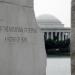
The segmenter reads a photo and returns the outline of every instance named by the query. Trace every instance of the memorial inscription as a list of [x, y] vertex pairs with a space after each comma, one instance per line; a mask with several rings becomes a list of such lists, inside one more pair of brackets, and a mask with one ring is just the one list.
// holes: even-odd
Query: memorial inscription
[[27, 42], [27, 38], [25, 37], [19, 37], [13, 36], [15, 37], [9, 37], [7, 36], [6, 38], [6, 35], [4, 40], [10, 42]]
[[[22, 34], [25, 33], [23, 34], [27, 33], [31, 33], [29, 34], [34, 33], [38, 32], [33, 28], [28, 28], [20, 26], [13, 26], [15, 25], [11, 26], [12, 25], [8, 26], [0, 26], [0, 33], [3, 32], [11, 33], [9, 32], [16, 34], [14, 33], [18, 33], [19, 34], [20, 33]], [[6, 36], [5, 34], [4, 40], [10, 42], [19, 42], [17, 43], [22, 42], [27, 42], [27, 37], [23, 36]]]
[[1, 31], [10, 32], [21, 32], [24, 33], [22, 32], [31, 33], [36, 33], [36, 29], [32, 28], [28, 28], [19, 26], [13, 26], [9, 25], [11, 26], [0, 26], [0, 33]]

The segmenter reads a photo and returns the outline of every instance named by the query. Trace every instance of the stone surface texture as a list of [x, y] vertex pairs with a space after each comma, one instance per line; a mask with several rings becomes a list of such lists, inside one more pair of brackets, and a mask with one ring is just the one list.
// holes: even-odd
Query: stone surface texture
[[20, 5], [25, 6], [31, 6], [32, 8], [33, 4], [33, 0], [0, 0], [0, 2], [8, 3]]
[[72, 72], [71, 70], [72, 74], [73, 75], [75, 75], [75, 0], [72, 0], [72, 7], [71, 11], [72, 9], [71, 14], [71, 18], [72, 16], [71, 21], [72, 25], [71, 36], [71, 64], [72, 70], [71, 68]]
[[0, 75], [46, 75], [46, 55], [44, 45], [44, 40], [42, 35], [41, 35], [42, 33], [39, 28], [37, 24], [36, 23], [33, 7], [33, 0], [0, 0]]

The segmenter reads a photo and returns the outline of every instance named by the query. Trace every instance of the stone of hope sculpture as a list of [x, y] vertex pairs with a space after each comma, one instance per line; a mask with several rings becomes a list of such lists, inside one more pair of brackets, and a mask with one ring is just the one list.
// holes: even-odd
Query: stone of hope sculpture
[[36, 22], [34, 14], [33, 5], [33, 0], [0, 0], [0, 75], [46, 75], [46, 55], [44, 45], [44, 40], [40, 30]]

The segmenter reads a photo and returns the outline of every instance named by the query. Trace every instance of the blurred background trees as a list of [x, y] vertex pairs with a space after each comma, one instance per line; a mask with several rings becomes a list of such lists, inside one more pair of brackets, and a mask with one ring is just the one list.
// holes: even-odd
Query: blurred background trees
[[45, 46], [47, 55], [70, 55], [70, 39], [64, 40], [65, 41], [61, 40], [61, 41], [54, 39], [55, 40], [50, 39], [46, 39], [48, 40], [45, 40]]

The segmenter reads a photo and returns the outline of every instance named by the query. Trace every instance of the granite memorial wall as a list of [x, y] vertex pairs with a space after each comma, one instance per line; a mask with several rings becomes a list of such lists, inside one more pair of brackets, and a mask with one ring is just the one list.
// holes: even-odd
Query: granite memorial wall
[[75, 0], [72, 0], [72, 4], [71, 15], [71, 25], [72, 23], [71, 28], [72, 26], [71, 35], [71, 64], [72, 70], [71, 68], [72, 72], [71, 70], [72, 74], [73, 75], [75, 75]]
[[38, 26], [36, 23], [33, 7], [33, 0], [0, 0], [0, 75], [46, 75], [46, 54], [44, 46], [44, 39]]

